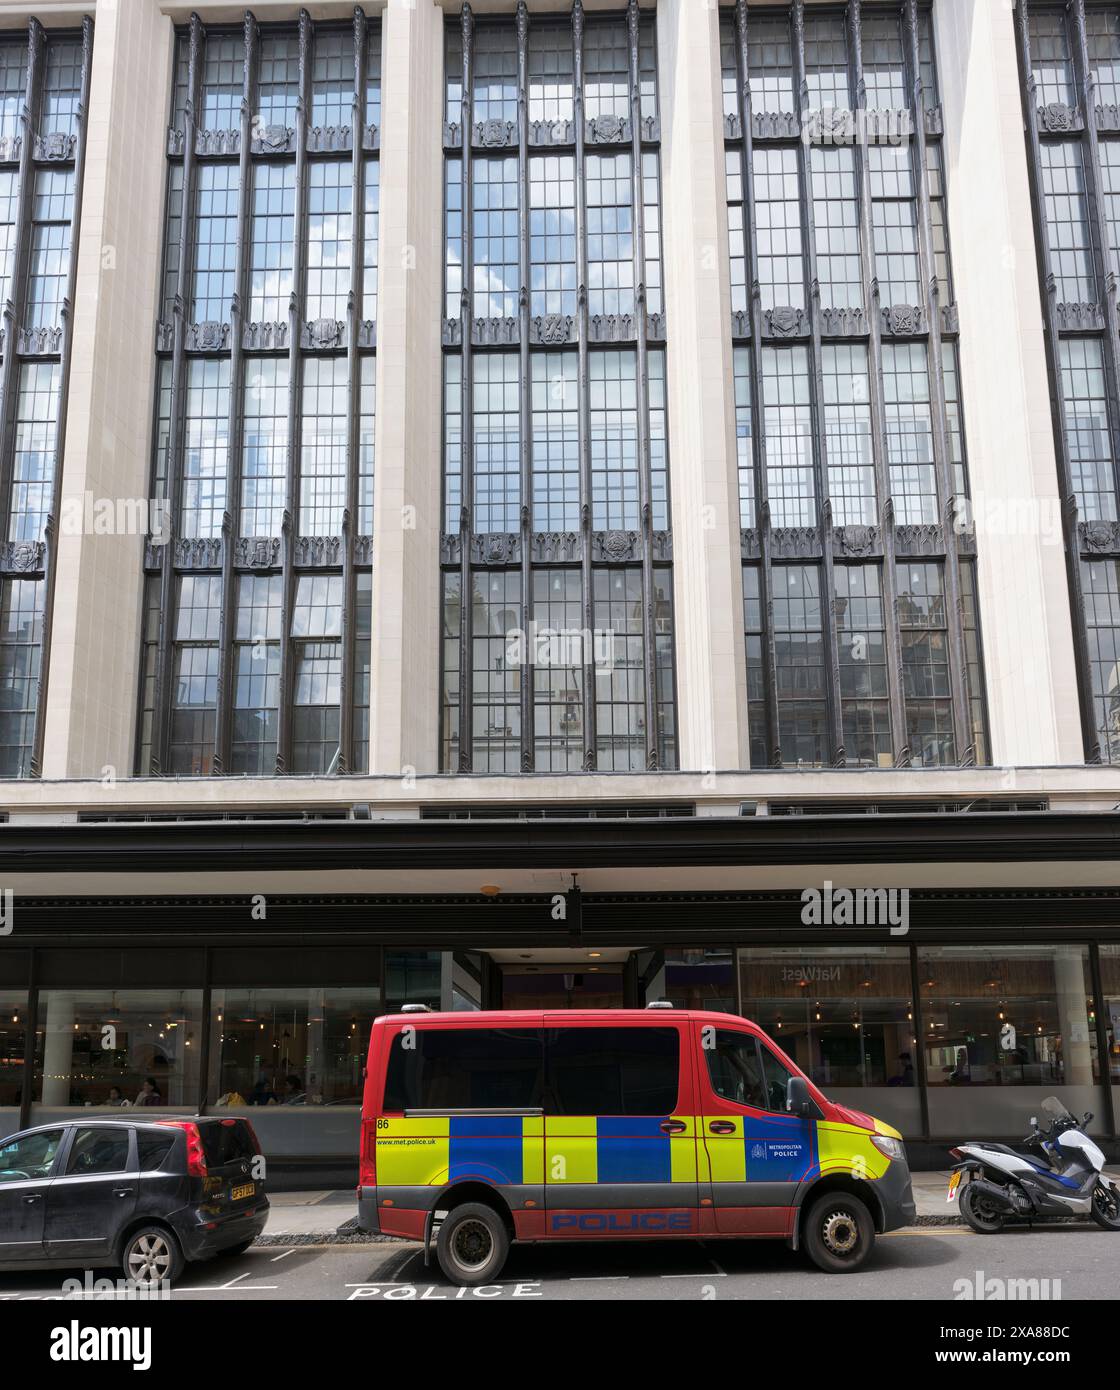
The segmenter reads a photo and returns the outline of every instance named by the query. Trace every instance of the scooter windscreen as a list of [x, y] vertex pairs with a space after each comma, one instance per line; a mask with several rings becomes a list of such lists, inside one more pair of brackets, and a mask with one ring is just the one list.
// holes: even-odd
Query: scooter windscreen
[[1056, 1097], [1050, 1096], [1042, 1102], [1042, 1110], [1053, 1120], [1068, 1120], [1074, 1118], [1065, 1105]]

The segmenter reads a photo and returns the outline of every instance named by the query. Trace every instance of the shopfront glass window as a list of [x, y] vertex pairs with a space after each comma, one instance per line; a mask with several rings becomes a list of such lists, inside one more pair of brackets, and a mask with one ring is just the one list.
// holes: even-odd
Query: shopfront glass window
[[1102, 1006], [1105, 1012], [1105, 1024], [1108, 1053], [1108, 1073], [1113, 1092], [1114, 1113], [1120, 1118], [1120, 945], [1101, 945], [1100, 950], [1100, 963], [1103, 994]]
[[438, 1011], [470, 1011], [482, 1008], [482, 958], [478, 953], [397, 949], [385, 951], [386, 986], [385, 991], [385, 1012], [398, 1012], [404, 1003], [420, 1003]]
[[965, 1130], [991, 1137], [1024, 1135], [1043, 1098], [1056, 1094], [1072, 1113], [1095, 1112], [1090, 1129], [1099, 1133], [1104, 1126], [1095, 1027], [1095, 1010], [1085, 945], [1027, 946], [1001, 945], [924, 947], [919, 950], [919, 975], [931, 1135], [964, 1137]]
[[25, 1030], [27, 1011], [27, 997], [25, 992], [4, 987], [0, 991], [0, 1135], [8, 1134], [19, 1128], [19, 1116], [25, 1078]]
[[191, 1113], [198, 1108], [202, 997], [200, 990], [77, 990], [51, 989], [40, 992], [35, 1047], [31, 1123], [40, 1125], [78, 1109], [129, 1110], [140, 1107], [149, 1111]]
[[920, 1133], [921, 1121], [915, 1062], [916, 1055], [909, 952], [905, 947], [857, 947], [749, 948], [739, 951], [742, 1014], [759, 1025], [772, 1039], [833, 1100], [879, 1117], [906, 1135]]
[[645, 1000], [669, 999], [676, 1008], [693, 1008], [729, 1013], [737, 1012], [733, 953], [731, 949], [695, 947], [666, 947], [663, 952], [650, 953], [649, 965], [639, 956], [639, 973], [646, 979]]
[[340, 988], [313, 986], [298, 988], [225, 988], [212, 991], [209, 1112], [249, 1115], [265, 1154], [341, 1154], [351, 1152], [356, 1144], [371, 1020], [379, 1011], [379, 991], [375, 985]]

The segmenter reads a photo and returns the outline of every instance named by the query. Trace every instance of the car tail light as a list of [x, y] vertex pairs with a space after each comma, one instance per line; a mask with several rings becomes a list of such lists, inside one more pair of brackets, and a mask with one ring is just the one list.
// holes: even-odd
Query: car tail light
[[186, 1134], [187, 1156], [187, 1171], [189, 1176], [205, 1179], [208, 1175], [206, 1160], [200, 1132], [197, 1124], [190, 1122], [167, 1120], [161, 1120], [156, 1123], [182, 1129]]

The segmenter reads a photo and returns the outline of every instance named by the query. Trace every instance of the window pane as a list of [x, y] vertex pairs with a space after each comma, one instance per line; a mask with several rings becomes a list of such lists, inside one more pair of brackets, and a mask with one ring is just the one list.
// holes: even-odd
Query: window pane
[[971, 1131], [1016, 1134], [1045, 1097], [1057, 1092], [1072, 1112], [1094, 1111], [1093, 1132], [1102, 1128], [1095, 1014], [1086, 947], [1078, 945], [951, 946], [918, 948], [931, 1133], [954, 1134]]
[[675, 1028], [570, 1028], [552, 1030], [547, 1045], [550, 1087], [546, 1094], [549, 1114], [589, 1116], [664, 1115], [672, 1114], [677, 1102], [679, 1071], [680, 1034]]
[[544, 1084], [543, 1030], [492, 1029], [416, 1029], [414, 1047], [404, 1047], [402, 1030], [392, 1041], [386, 1077], [384, 1108], [391, 1113], [407, 1109], [542, 1108]]
[[202, 991], [198, 990], [170, 991], [127, 989], [113, 991], [53, 989], [41, 992], [35, 1058], [32, 1124], [44, 1123], [74, 1107], [106, 1107], [118, 1110], [124, 1103], [153, 1110], [194, 1112], [198, 1104]]
[[[792, 947], [750, 947], [739, 951], [743, 1013], [757, 1023], [831, 1100], [877, 1116], [909, 1135], [921, 1133], [909, 950], [903, 946], [814, 947], [808, 961], [804, 949]], [[863, 922], [887, 922], [886, 909], [869, 897], [851, 900], [851, 911]], [[832, 912], [839, 912], [839, 901], [832, 902]]]

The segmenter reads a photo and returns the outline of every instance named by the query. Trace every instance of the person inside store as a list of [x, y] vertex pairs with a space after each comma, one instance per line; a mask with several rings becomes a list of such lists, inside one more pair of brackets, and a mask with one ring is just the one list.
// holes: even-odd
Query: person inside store
[[148, 1076], [145, 1080], [134, 1104], [138, 1106], [157, 1106], [162, 1104], [162, 1095], [154, 1077]]
[[915, 1073], [910, 1052], [904, 1051], [899, 1054], [898, 1059], [900, 1066], [899, 1073], [888, 1079], [887, 1086], [913, 1086], [915, 1082]]
[[118, 1108], [128, 1107], [129, 1103], [124, 1097], [119, 1087], [115, 1085], [110, 1087], [108, 1096], [105, 1104], [111, 1107]]

